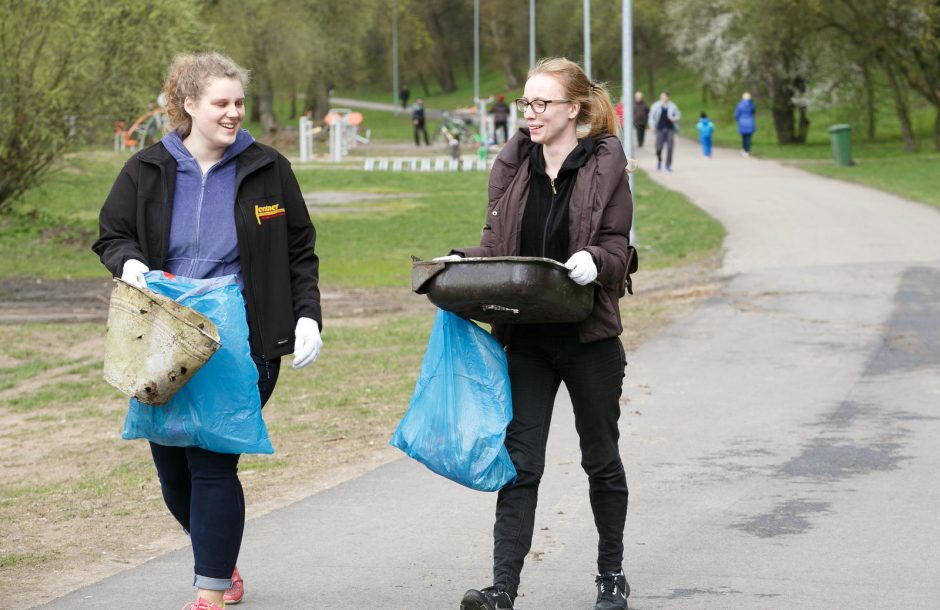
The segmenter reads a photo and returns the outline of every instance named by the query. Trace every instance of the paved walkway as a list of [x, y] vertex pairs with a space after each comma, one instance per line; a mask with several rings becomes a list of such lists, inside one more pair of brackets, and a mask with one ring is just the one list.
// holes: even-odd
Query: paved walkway
[[[407, 108], [402, 108], [400, 104], [396, 104], [359, 100], [351, 98], [335, 97], [330, 97], [330, 103], [331, 107], [343, 107], [391, 112], [395, 114], [405, 114], [409, 115], [414, 104], [413, 102], [409, 104]], [[438, 119], [444, 115], [442, 110], [426, 108], [425, 113], [427, 120]]]
[[[940, 414], [940, 212], [881, 193], [720, 150], [712, 160], [702, 159], [691, 142], [679, 141], [673, 174], [652, 172], [652, 178], [683, 193], [727, 225], [727, 289], [629, 356], [621, 444], [632, 492], [626, 544], [632, 609], [935, 608], [940, 597], [940, 521], [937, 517]], [[346, 483], [249, 522], [240, 564], [248, 586], [244, 608], [455, 609], [464, 588], [488, 584], [494, 496], [461, 489], [403, 458]], [[523, 575], [520, 609], [590, 609], [593, 605], [594, 533], [569, 405], [563, 396], [557, 403], [532, 552]], [[175, 609], [190, 596], [191, 553], [185, 548], [56, 600], [49, 608], [145, 607]], [[644, 167], [656, 166], [640, 155]]]

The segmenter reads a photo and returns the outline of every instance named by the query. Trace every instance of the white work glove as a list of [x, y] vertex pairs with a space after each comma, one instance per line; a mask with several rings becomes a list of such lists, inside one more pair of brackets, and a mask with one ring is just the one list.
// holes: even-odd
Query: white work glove
[[320, 335], [318, 323], [312, 319], [306, 317], [302, 317], [297, 320], [295, 331], [294, 358], [292, 365], [294, 369], [300, 369], [315, 361], [319, 356], [323, 343]]
[[461, 260], [463, 257], [457, 254], [452, 254], [438, 257], [432, 259], [432, 262], [452, 262]]
[[121, 279], [129, 284], [141, 289], [147, 289], [147, 283], [144, 274], [150, 271], [149, 267], [141, 261], [134, 259], [128, 259], [124, 264], [122, 270]]
[[592, 256], [587, 250], [580, 250], [571, 256], [564, 265], [569, 271], [569, 277], [578, 284], [583, 286], [595, 280], [598, 274], [597, 268]]

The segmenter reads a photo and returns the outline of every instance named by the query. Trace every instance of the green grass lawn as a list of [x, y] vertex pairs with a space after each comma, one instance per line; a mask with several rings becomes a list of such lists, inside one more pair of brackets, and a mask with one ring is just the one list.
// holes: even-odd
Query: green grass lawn
[[[378, 203], [356, 201], [311, 213], [318, 232], [317, 250], [321, 258], [321, 281], [328, 286], [363, 287], [410, 286], [410, 257], [428, 258], [446, 253], [453, 247], [477, 244], [485, 213], [487, 177], [485, 173], [393, 173], [299, 168], [295, 171], [303, 191], [349, 191], [383, 193], [390, 196]], [[0, 237], [0, 277], [23, 276], [46, 277], [105, 277], [106, 272], [89, 248], [97, 234], [97, 213], [127, 155], [116, 153], [77, 154], [66, 158], [42, 185], [29, 191], [16, 207], [16, 213], [3, 221]], [[639, 174], [636, 213], [642, 264], [646, 269], [667, 266], [712, 254], [721, 244], [723, 228], [680, 196], [657, 186]]]
[[897, 194], [903, 197], [940, 207], [940, 154], [920, 154], [889, 157], [856, 157], [857, 165], [850, 167], [840, 167], [828, 161], [799, 161], [795, 164], [802, 169], [834, 178], [855, 182]]

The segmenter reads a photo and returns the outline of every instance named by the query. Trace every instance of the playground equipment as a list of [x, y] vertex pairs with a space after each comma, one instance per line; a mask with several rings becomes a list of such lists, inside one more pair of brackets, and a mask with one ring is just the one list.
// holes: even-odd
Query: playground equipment
[[[349, 153], [349, 149], [359, 144], [366, 144], [366, 155], [368, 158], [368, 145], [371, 140], [371, 130], [366, 130], [364, 135], [359, 135], [359, 129], [364, 119], [363, 114], [344, 108], [330, 109], [324, 118], [324, 123], [328, 126], [329, 156], [332, 161], [339, 162]], [[313, 135], [320, 132], [311, 126], [307, 117], [308, 123], [301, 126], [301, 160], [311, 160], [313, 153]], [[305, 158], [305, 153], [309, 156]]]
[[136, 119], [129, 129], [123, 130], [125, 123], [121, 121], [115, 121], [115, 151], [128, 149], [138, 150], [159, 140], [163, 134], [164, 114], [166, 109], [159, 107], [150, 110]]
[[472, 148], [475, 134], [473, 126], [475, 122], [475, 109], [458, 109], [452, 112], [446, 112], [442, 114], [441, 122], [434, 135], [435, 141], [442, 145], [443, 150], [450, 154], [459, 156], [459, 148]]

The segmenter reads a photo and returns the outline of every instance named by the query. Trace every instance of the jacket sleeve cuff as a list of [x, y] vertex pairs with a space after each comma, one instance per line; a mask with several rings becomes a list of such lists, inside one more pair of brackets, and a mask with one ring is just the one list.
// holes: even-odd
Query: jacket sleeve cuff
[[313, 319], [318, 325], [321, 333], [323, 329], [323, 324], [321, 308], [317, 306], [307, 305], [308, 306], [303, 306], [297, 309], [295, 313], [295, 318], [298, 319], [302, 317]]

